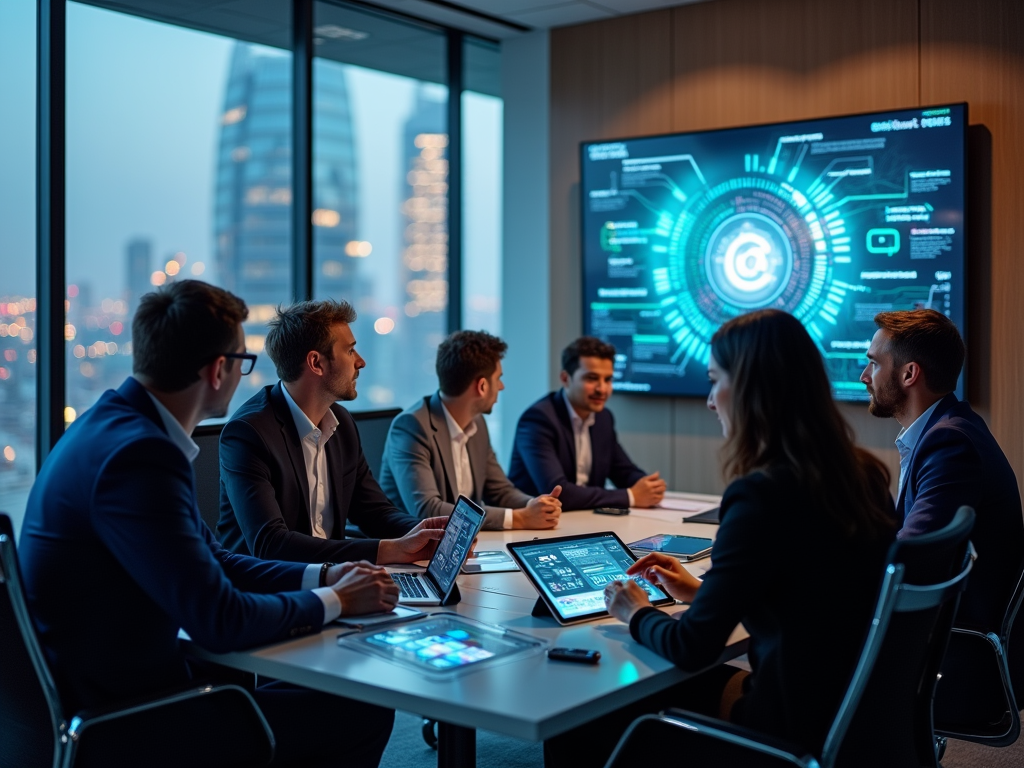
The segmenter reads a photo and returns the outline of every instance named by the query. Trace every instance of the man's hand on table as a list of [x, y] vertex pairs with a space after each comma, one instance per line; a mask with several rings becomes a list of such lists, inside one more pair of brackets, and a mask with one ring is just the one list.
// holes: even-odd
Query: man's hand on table
[[561, 485], [556, 485], [550, 494], [538, 496], [530, 499], [525, 508], [513, 510], [513, 529], [549, 529], [557, 527], [560, 517], [562, 506], [559, 497], [562, 489]]
[[660, 476], [657, 471], [638, 480], [630, 489], [635, 507], [645, 508], [654, 507], [662, 501], [667, 488], [666, 482]]
[[399, 598], [398, 588], [388, 572], [383, 568], [365, 561], [345, 563], [333, 566], [328, 570], [325, 579], [325, 584], [333, 589], [341, 604], [343, 615], [354, 615], [385, 612], [392, 611]]
[[688, 572], [678, 559], [662, 553], [651, 553], [638, 560], [627, 569], [627, 574], [633, 576], [638, 575], [651, 583], [659, 586], [675, 599], [685, 602], [692, 602], [702, 582]]
[[611, 582], [605, 587], [604, 594], [606, 604], [611, 615], [624, 623], [629, 624], [634, 614], [642, 608], [651, 606], [647, 593], [635, 582], [631, 580], [624, 580]]
[[382, 539], [379, 544], [377, 556], [377, 563], [410, 563], [431, 558], [439, 540], [443, 537], [449, 517], [429, 517], [421, 521], [405, 535], [398, 539]]

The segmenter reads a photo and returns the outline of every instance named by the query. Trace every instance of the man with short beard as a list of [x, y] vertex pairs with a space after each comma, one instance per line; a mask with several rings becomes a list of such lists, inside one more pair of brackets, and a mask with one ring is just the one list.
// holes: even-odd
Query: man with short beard
[[[899, 539], [935, 532], [948, 524], [961, 505], [973, 507], [977, 516], [971, 539], [979, 553], [957, 615], [957, 626], [998, 633], [1007, 604], [1020, 577], [1024, 558], [1024, 527], [1019, 490], [1013, 470], [984, 420], [954, 394], [965, 356], [964, 343], [951, 319], [932, 309], [880, 313], [873, 318], [878, 328], [867, 352], [868, 363], [861, 377], [870, 396], [869, 410], [874, 416], [896, 419], [903, 427], [895, 441], [901, 459], [896, 511], [902, 522]], [[948, 723], [974, 719], [969, 707], [979, 692], [971, 689], [974, 677], [967, 662], [958, 656], [955, 642], [947, 655], [936, 701], [936, 720]], [[1024, 653], [1009, 654], [1012, 678], [1020, 706], [1024, 708]]]
[[[281, 381], [259, 391], [237, 410], [225, 427], [220, 438], [221, 509], [217, 533], [226, 548], [261, 558], [306, 562], [367, 560], [374, 563], [406, 563], [430, 558], [447, 521], [447, 516], [420, 521], [396, 508], [384, 494], [366, 463], [354, 419], [337, 401], [355, 400], [357, 375], [366, 364], [358, 352], [351, 325], [357, 316], [349, 302], [304, 301], [282, 309], [270, 323], [264, 348], [275, 365]], [[346, 538], [346, 522], [355, 523], [369, 538]]]

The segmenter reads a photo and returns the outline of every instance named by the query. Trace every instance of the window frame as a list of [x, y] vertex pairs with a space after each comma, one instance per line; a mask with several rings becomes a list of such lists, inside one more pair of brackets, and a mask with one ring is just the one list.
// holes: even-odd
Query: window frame
[[[65, 223], [66, 201], [65, 157], [66, 153], [66, 60], [67, 0], [37, 0], [37, 94], [36, 117], [37, 154], [36, 289], [37, 297], [36, 472], [65, 430], [64, 415], [67, 387], [65, 325], [66, 259]], [[313, 118], [314, 0], [291, 0], [292, 86], [292, 219], [290, 253], [293, 299], [312, 299], [314, 279], [313, 194]], [[462, 233], [462, 96], [464, 88], [464, 47], [467, 40], [476, 39], [499, 45], [500, 41], [404, 14], [345, 0], [325, 0], [338, 5], [348, 5], [444, 32], [446, 40], [447, 112], [449, 138], [448, 242], [448, 283], [447, 332], [462, 328], [462, 274], [463, 270]]]

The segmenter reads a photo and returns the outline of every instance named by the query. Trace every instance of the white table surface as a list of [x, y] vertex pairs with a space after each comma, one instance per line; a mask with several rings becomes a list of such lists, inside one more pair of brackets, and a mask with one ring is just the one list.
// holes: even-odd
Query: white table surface
[[[631, 638], [627, 626], [611, 618], [563, 628], [552, 619], [530, 616], [538, 595], [523, 573], [462, 574], [457, 580], [463, 600], [456, 606], [427, 609], [433, 611], [453, 611], [468, 617], [546, 639], [554, 646], [581, 647], [601, 651], [601, 662], [595, 666], [549, 661], [544, 654], [509, 661], [441, 680], [337, 644], [337, 638], [345, 629], [329, 624], [321, 633], [256, 649], [225, 654], [212, 654], [188, 642], [191, 653], [227, 666], [394, 709], [415, 713], [458, 726], [484, 729], [535, 742], [551, 737], [686, 679], [687, 675]], [[658, 533], [673, 533], [714, 538], [718, 526], [682, 522], [679, 512], [647, 513], [618, 517], [582, 512], [564, 512], [559, 527], [549, 531], [485, 531], [479, 535], [478, 550], [500, 549], [508, 542], [614, 529], [626, 543]], [[747, 633], [738, 626], [722, 656], [723, 661], [745, 653]], [[708, 559], [686, 566], [698, 576], [708, 567]], [[713, 502], [716, 497], [685, 495]], [[673, 613], [686, 609], [679, 606], [667, 610]]]

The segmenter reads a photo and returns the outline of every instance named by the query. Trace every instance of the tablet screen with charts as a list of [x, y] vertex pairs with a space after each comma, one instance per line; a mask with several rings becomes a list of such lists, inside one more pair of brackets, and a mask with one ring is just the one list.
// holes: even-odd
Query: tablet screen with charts
[[626, 569], [637, 560], [627, 546], [612, 531], [592, 534], [510, 543], [507, 549], [527, 576], [559, 623], [567, 624], [609, 616], [604, 601], [604, 587], [612, 581], [632, 578], [647, 592], [653, 605], [671, 604], [675, 601], [656, 586], [641, 578], [626, 576]]

